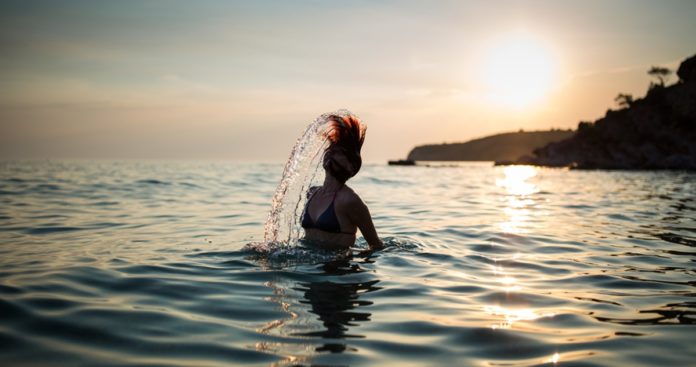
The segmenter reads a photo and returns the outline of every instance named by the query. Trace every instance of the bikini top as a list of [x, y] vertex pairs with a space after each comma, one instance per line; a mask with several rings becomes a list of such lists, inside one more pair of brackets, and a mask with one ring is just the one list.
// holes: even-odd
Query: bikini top
[[335, 210], [334, 204], [338, 191], [336, 191], [330, 204], [324, 212], [314, 222], [309, 213], [309, 206], [316, 193], [311, 196], [305, 207], [301, 224], [303, 228], [307, 229], [310, 228], [318, 229], [326, 232], [335, 233], [340, 233], [353, 234], [355, 233], [342, 232]]

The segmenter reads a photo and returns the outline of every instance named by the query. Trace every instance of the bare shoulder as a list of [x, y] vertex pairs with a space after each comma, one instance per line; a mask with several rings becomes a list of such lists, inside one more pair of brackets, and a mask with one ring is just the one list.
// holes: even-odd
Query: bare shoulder
[[336, 201], [338, 205], [348, 208], [362, 207], [366, 205], [365, 204], [360, 197], [351, 187], [345, 186], [343, 190], [341, 190], [341, 194], [338, 196]]

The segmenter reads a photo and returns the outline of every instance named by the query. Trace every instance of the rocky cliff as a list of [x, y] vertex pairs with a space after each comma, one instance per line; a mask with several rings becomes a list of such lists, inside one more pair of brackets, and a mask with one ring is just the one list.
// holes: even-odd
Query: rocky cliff
[[628, 101], [626, 108], [618, 110], [609, 110], [604, 117], [592, 122], [581, 122], [576, 133], [568, 139], [552, 143], [534, 151], [532, 156], [526, 156], [518, 159], [516, 163], [549, 166], [567, 166], [590, 169], [681, 169], [696, 170], [696, 55], [682, 62], [677, 72], [679, 80], [675, 85], [667, 86], [653, 83], [644, 98]]
[[570, 130], [552, 130], [548, 131], [516, 132], [499, 134], [461, 143], [416, 146], [408, 155], [408, 159], [414, 161], [507, 161], [514, 160], [525, 154], [530, 154], [535, 149], [544, 146], [548, 143], [565, 139], [574, 133]]

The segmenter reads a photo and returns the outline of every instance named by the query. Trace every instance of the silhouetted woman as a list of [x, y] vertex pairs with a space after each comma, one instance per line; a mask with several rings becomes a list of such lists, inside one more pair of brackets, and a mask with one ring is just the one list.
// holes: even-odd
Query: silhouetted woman
[[305, 230], [306, 239], [324, 248], [331, 249], [349, 249], [355, 242], [358, 228], [372, 250], [381, 249], [383, 245], [376, 232], [368, 207], [354, 191], [346, 185], [346, 181], [357, 174], [361, 167], [362, 163], [360, 152], [365, 136], [365, 127], [358, 118], [352, 115], [341, 116], [332, 114], [329, 118], [330, 125], [327, 135], [329, 146], [325, 149], [323, 157], [323, 167], [326, 173], [323, 185], [310, 188], [307, 194], [308, 198], [302, 219], [302, 226]]

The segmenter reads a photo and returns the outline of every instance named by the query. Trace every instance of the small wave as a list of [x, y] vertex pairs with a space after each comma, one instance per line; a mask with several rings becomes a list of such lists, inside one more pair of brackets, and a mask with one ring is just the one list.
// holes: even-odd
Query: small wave
[[368, 177], [367, 180], [371, 183], [378, 185], [383, 185], [391, 187], [393, 187], [404, 184], [406, 182], [397, 180], [373, 177]]
[[48, 190], [52, 191], [56, 191], [61, 190], [61, 186], [53, 184], [40, 184], [33, 187], [32, 190], [41, 191]]
[[196, 258], [226, 258], [239, 257], [247, 254], [247, 250], [243, 250], [239, 251], [214, 251], [198, 252], [186, 255], [187, 257]]
[[66, 232], [70, 232], [83, 230], [86, 228], [79, 227], [57, 226], [53, 226], [49, 227], [43, 227], [31, 228], [25, 229], [25, 233], [33, 235], [43, 235], [57, 233]]
[[179, 185], [184, 186], [191, 188], [202, 188], [202, 186], [193, 183], [187, 182], [180, 182]]
[[136, 181], [137, 184], [158, 185], [170, 185], [170, 183], [165, 181], [161, 181], [156, 179], [144, 179]]
[[118, 205], [121, 203], [118, 201], [101, 201], [93, 203], [90, 205], [99, 206], [111, 206]]
[[0, 284], [0, 294], [7, 295], [14, 295], [23, 293], [22, 289], [17, 287], [8, 285]]
[[618, 318], [595, 316], [595, 319], [599, 321], [604, 322], [626, 325], [691, 325], [696, 324], [696, 312], [687, 310], [661, 309], [654, 309], [652, 310], [641, 310], [640, 314], [654, 314], [654, 317], [638, 318]]
[[672, 233], [661, 233], [656, 235], [656, 237], [668, 242], [684, 245], [692, 247], [696, 247], [696, 240], [694, 240], [688, 239]]
[[[392, 237], [390, 236], [382, 238], [385, 248], [381, 251], [386, 252], [417, 252], [422, 249], [426, 247], [427, 244], [424, 242], [415, 238], [402, 236], [398, 237]], [[367, 248], [367, 244], [362, 237], [358, 242], [358, 245]]]

